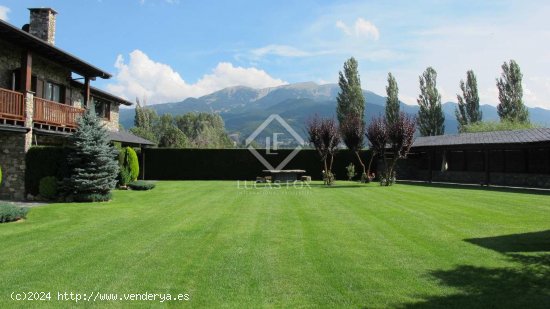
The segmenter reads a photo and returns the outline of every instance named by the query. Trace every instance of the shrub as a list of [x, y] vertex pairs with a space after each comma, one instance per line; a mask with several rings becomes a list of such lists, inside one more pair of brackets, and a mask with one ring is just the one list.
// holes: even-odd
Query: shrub
[[150, 182], [139, 180], [140, 181], [135, 181], [128, 184], [129, 187], [133, 190], [142, 190], [140, 191], [149, 190], [155, 188], [155, 184]]
[[104, 202], [109, 201], [112, 199], [112, 195], [110, 191], [106, 193], [83, 193], [72, 196], [72, 199], [76, 202]]
[[119, 187], [120, 186], [125, 186], [132, 181], [131, 176], [132, 178], [131, 172], [125, 167], [121, 167], [119, 171], [118, 180]]
[[355, 167], [351, 162], [346, 168], [348, 180], [350, 181], [356, 176]]
[[0, 204], [0, 223], [11, 222], [16, 221], [20, 219], [25, 218], [28, 212], [28, 208], [5, 204]]
[[128, 147], [126, 148], [127, 158], [127, 162], [131, 176], [132, 181], [138, 180], [137, 179], [139, 175], [139, 163], [136, 151], [132, 148]]
[[507, 121], [484, 121], [482, 122], [477, 122], [472, 124], [466, 125], [462, 127], [462, 132], [467, 133], [490, 132], [497, 131], [501, 131], [516, 130], [538, 128], [538, 125], [530, 123], [515, 122]]
[[2, 182], [2, 170], [0, 165], [0, 186]]
[[130, 147], [126, 147], [121, 149], [119, 153], [119, 165], [121, 169], [126, 169], [130, 174], [130, 181], [136, 181], [139, 175], [139, 162], [137, 154], [134, 149]]
[[46, 176], [48, 177], [44, 177], [40, 180], [39, 187], [39, 192], [42, 197], [48, 199], [52, 199], [56, 197], [58, 192], [58, 188], [57, 179], [53, 176]]

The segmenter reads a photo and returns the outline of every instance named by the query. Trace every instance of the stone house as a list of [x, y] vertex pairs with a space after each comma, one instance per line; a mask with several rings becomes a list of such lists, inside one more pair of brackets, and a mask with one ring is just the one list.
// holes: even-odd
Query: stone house
[[132, 105], [131, 102], [91, 86], [90, 83], [97, 78], [108, 79], [110, 74], [94, 66], [55, 46], [55, 28], [57, 12], [50, 8], [30, 8], [30, 23], [25, 25], [20, 29], [0, 19], [0, 167], [2, 168], [3, 180], [0, 186], [0, 198], [23, 199], [25, 192], [24, 178], [25, 170], [25, 154], [32, 145], [57, 145], [64, 144], [67, 137], [76, 129], [76, 119], [88, 109], [93, 108], [111, 134], [112, 140], [131, 145], [153, 145], [148, 141], [137, 137], [127, 132], [119, 131], [119, 105]]

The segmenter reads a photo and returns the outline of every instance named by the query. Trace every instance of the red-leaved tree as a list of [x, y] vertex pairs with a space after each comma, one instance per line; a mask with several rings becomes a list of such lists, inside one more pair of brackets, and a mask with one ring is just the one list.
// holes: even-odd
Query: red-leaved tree
[[319, 154], [323, 163], [324, 168], [323, 173], [323, 177], [325, 184], [329, 185], [333, 183], [334, 179], [334, 175], [332, 172], [332, 167], [335, 153], [336, 153], [339, 142], [340, 144], [339, 130], [335, 120], [331, 118], [321, 118], [316, 115], [306, 123], [306, 127], [309, 137], [309, 141], [315, 148]]
[[[384, 117], [374, 118], [368, 126], [366, 135], [369, 140], [371, 148], [373, 152], [369, 166], [369, 173], [372, 160], [376, 155], [384, 160], [384, 171], [381, 180], [381, 184], [388, 186], [394, 182], [394, 174], [395, 166], [398, 160], [406, 157], [414, 141], [414, 134], [416, 130], [416, 121], [413, 117], [401, 112], [397, 118], [393, 123], [388, 123]], [[389, 161], [386, 153], [391, 151], [391, 158]]]
[[368, 166], [367, 174], [370, 176], [370, 172], [372, 163], [375, 157], [380, 157], [385, 159], [386, 146], [389, 139], [389, 135], [388, 130], [385, 119], [382, 117], [374, 117], [368, 125], [366, 129], [366, 136], [369, 141], [369, 145], [371, 150], [371, 157]]
[[356, 154], [358, 160], [362, 168], [362, 172], [361, 181], [364, 182], [368, 181], [368, 176], [366, 172], [366, 168], [360, 156], [359, 151], [363, 148], [364, 144], [365, 136], [365, 124], [361, 118], [355, 115], [351, 115], [344, 120], [340, 126], [340, 131], [342, 139], [347, 148]]

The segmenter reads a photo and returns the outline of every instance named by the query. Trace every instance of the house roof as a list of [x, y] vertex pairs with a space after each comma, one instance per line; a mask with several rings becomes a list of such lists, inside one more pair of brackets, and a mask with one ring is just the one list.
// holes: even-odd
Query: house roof
[[[92, 86], [90, 86], [91, 94], [94, 96], [100, 97], [108, 100], [111, 101], [128, 106], [134, 105], [133, 104], [133, 103], [127, 100], [109, 93], [98, 88], [96, 88]], [[80, 82], [73, 80], [71, 82], [72, 84], [77, 86], [78, 87], [84, 87], [84, 84]]]
[[125, 143], [142, 145], [153, 146], [155, 145], [155, 143], [137, 136], [127, 131], [125, 131], [113, 132], [109, 131], [109, 137], [111, 141], [113, 141]]
[[5, 40], [17, 43], [17, 44], [27, 48], [51, 60], [61, 64], [69, 68], [74, 72], [80, 75], [93, 78], [98, 77], [105, 79], [109, 79], [112, 75], [80, 59], [75, 56], [52, 45], [32, 35], [27, 32], [12, 25], [0, 19], [0, 37]]
[[542, 143], [546, 142], [550, 142], [550, 128], [536, 128], [534, 129], [517, 130], [507, 131], [484, 132], [476, 133], [466, 133], [451, 135], [447, 135], [420, 137], [416, 138], [412, 147], [426, 147], [449, 146], [483, 145], [516, 144]]

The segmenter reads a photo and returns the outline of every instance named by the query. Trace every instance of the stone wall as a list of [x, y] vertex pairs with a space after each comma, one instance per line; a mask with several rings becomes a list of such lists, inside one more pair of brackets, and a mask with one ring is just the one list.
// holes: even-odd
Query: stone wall
[[109, 121], [103, 121], [107, 130], [115, 132], [119, 132], [119, 105], [117, 104], [111, 103], [110, 106], [110, 117]]
[[68, 135], [43, 135], [34, 133], [33, 135], [32, 146], [63, 146], [67, 145], [68, 141]]
[[25, 175], [25, 139], [27, 134], [21, 133], [4, 132], [0, 131], [0, 165], [2, 169], [2, 182], [0, 185], [0, 199], [9, 199], [20, 200], [24, 199], [25, 185], [24, 177]]
[[30, 10], [30, 20], [29, 33], [53, 45], [55, 44], [56, 14], [53, 10], [46, 8], [34, 8]]
[[68, 89], [70, 86], [71, 71], [64, 67], [37, 55], [33, 54], [32, 74], [42, 79], [47, 80], [63, 85]]
[[22, 53], [21, 49], [12, 44], [0, 39], [0, 88], [8, 89], [12, 89], [12, 74], [13, 70], [20, 69], [21, 65], [21, 61]]

